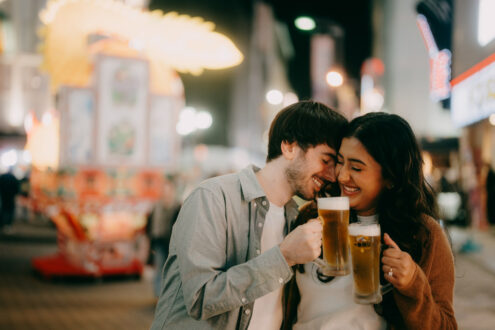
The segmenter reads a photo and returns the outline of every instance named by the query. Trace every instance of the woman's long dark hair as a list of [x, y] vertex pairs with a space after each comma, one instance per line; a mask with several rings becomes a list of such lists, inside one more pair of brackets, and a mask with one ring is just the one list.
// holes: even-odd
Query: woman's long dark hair
[[[422, 168], [423, 163], [420, 150], [412, 129], [406, 121], [397, 115], [382, 113], [370, 113], [363, 116], [356, 118], [350, 122], [345, 137], [353, 137], [358, 139], [369, 153], [382, 168], [382, 177], [388, 184], [380, 194], [377, 206], [377, 212], [382, 233], [388, 233], [401, 249], [409, 253], [415, 262], [419, 263], [422, 255], [422, 247], [428, 243], [429, 232], [424, 224], [424, 214], [437, 219], [437, 212], [434, 192], [425, 179]], [[397, 306], [391, 294], [385, 294], [381, 305], [375, 305], [375, 310], [384, 316], [386, 320], [399, 328], [405, 327]]]
[[435, 196], [432, 189], [426, 181], [422, 169], [423, 164], [420, 149], [410, 126], [404, 119], [397, 115], [378, 112], [366, 114], [351, 121], [345, 134], [347, 138], [353, 137], [359, 140], [368, 152], [381, 167], [383, 179], [389, 183], [389, 187], [383, 189], [377, 204], [377, 212], [379, 216], [379, 220], [383, 233], [388, 233], [401, 249], [407, 251], [417, 263], [420, 259], [423, 242], [419, 235], [425, 228], [422, 224], [423, 215], [428, 215], [436, 219], [437, 215]]

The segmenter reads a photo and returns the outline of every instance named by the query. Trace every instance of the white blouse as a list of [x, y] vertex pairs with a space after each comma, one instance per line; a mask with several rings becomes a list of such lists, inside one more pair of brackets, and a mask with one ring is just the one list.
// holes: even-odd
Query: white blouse
[[304, 265], [305, 273], [296, 272], [296, 281], [300, 292], [301, 298], [297, 313], [297, 322], [292, 329], [296, 330], [309, 329], [322, 329], [326, 330], [349, 329], [376, 330], [386, 329], [386, 321], [375, 312], [372, 304], [364, 305], [355, 303], [353, 299], [353, 280], [352, 275], [342, 276], [338, 276], [328, 283], [319, 282], [316, 271], [318, 267], [312, 263], [308, 263]]

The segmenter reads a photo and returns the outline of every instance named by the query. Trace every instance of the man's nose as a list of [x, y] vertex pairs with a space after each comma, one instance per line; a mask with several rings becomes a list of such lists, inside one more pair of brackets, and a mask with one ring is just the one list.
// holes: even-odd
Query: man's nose
[[324, 174], [324, 179], [331, 182], [335, 182], [336, 181], [335, 166], [333, 165], [329, 165], [325, 171]]

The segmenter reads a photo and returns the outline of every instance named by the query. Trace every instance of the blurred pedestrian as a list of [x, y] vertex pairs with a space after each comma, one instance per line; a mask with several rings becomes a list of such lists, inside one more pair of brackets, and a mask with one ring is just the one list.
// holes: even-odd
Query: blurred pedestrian
[[297, 214], [297, 204], [291, 199], [294, 194], [306, 199], [313, 199], [315, 195], [328, 180], [335, 180], [334, 168], [336, 153], [341, 132], [348, 122], [344, 117], [320, 103], [308, 101], [301, 101], [285, 108], [278, 113], [271, 125], [269, 135], [267, 164], [261, 169], [251, 165], [240, 172], [209, 179], [198, 186], [184, 202], [172, 233], [169, 256], [164, 266], [162, 291], [157, 305], [152, 329], [280, 329], [283, 316], [282, 287], [293, 275], [291, 268], [294, 264], [310, 262], [320, 254], [322, 225], [315, 219], [287, 234]]
[[9, 171], [0, 175], [0, 189], [1, 211], [1, 224], [0, 228], [6, 233], [10, 233], [12, 230], [12, 225], [15, 217], [16, 199], [15, 201], [16, 196], [19, 191], [19, 183], [16, 177], [13, 175], [11, 169]]
[[487, 167], [488, 167], [488, 171], [486, 177], [486, 197], [487, 211], [487, 215], [488, 221], [491, 226], [495, 226], [495, 172], [492, 167], [488, 164]]
[[162, 273], [163, 266], [168, 256], [170, 239], [173, 226], [177, 218], [181, 205], [177, 195], [176, 182], [171, 176], [169, 179], [164, 182], [162, 197], [156, 204], [152, 212], [150, 226], [151, 248], [153, 256], [153, 262], [155, 267], [154, 286], [154, 293], [157, 298], [160, 293]]

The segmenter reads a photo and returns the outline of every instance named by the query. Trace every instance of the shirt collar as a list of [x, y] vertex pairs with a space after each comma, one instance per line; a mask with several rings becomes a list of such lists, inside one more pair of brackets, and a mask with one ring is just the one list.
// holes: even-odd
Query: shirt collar
[[242, 192], [245, 200], [249, 202], [257, 198], [266, 197], [266, 195], [259, 182], [254, 172], [257, 172], [261, 169], [253, 165], [251, 165], [240, 171], [239, 175], [241, 187]]
[[357, 217], [358, 221], [367, 223], [372, 222], [378, 222], [378, 216], [377, 214], [373, 214], [375, 215], [363, 216], [357, 215]]
[[[255, 199], [260, 198], [266, 198], [266, 194], [259, 183], [255, 173], [261, 169], [254, 165], [250, 165], [239, 172], [239, 176], [241, 187], [242, 192], [245, 200], [249, 202]], [[295, 219], [298, 213], [297, 203], [291, 198], [284, 206], [286, 217], [290, 220]]]

